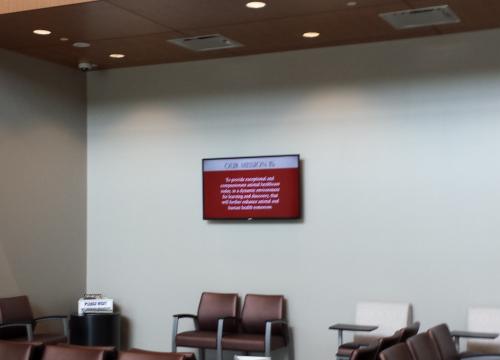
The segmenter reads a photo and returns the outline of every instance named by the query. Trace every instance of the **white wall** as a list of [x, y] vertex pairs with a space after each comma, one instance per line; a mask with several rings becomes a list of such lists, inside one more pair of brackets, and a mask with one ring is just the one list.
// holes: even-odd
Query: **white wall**
[[85, 77], [78, 71], [0, 50], [0, 298], [25, 294], [29, 296], [36, 314], [68, 313], [75, 310], [77, 300], [85, 290], [86, 282], [86, 92]]
[[[168, 65], [153, 66], [91, 73], [88, 79], [88, 290], [103, 292], [117, 300], [130, 321], [132, 346], [169, 350], [171, 314], [194, 311], [203, 290], [285, 294], [289, 302], [289, 316], [295, 339], [294, 350], [296, 360], [332, 358], [336, 347], [336, 335], [326, 329], [334, 322], [353, 320], [355, 303], [360, 300], [411, 301], [424, 328], [446, 320], [452, 327], [464, 327], [468, 305], [500, 305], [500, 265], [498, 261], [500, 226], [500, 51], [500, 30], [457, 35]], [[303, 159], [304, 221], [296, 222], [235, 223], [202, 221], [200, 160], [205, 157], [300, 153]]]

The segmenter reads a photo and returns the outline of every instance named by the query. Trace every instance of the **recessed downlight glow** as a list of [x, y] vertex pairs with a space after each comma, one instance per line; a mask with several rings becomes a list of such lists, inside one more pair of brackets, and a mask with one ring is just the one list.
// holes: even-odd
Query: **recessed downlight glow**
[[90, 47], [90, 44], [85, 42], [75, 42], [74, 44], [73, 42], [73, 47], [80, 48], [86, 48]]
[[51, 34], [52, 32], [48, 30], [44, 29], [35, 29], [33, 32], [34, 34], [39, 35], [46, 36]]
[[109, 57], [112, 58], [117, 59], [121, 59], [125, 57], [125, 55], [124, 54], [114, 53], [115, 54], [110, 54]]
[[65, 37], [61, 37], [59, 40], [63, 42], [65, 42], [69, 41], [69, 38]]
[[265, 7], [266, 5], [266, 3], [261, 1], [251, 1], [246, 4], [246, 7], [253, 9], [260, 9]]
[[316, 38], [320, 36], [320, 33], [318, 32], [306, 32], [301, 35], [305, 38]]
[[357, 4], [357, 1], [350, 1], [346, 3], [347, 6], [352, 7], [357, 6], [358, 2]]

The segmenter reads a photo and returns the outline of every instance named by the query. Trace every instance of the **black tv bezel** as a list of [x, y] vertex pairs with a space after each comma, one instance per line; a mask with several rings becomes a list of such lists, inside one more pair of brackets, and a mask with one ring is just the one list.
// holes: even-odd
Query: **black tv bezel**
[[[252, 221], [257, 220], [261, 221], [272, 220], [279, 220], [283, 221], [294, 220], [298, 220], [302, 219], [302, 176], [301, 161], [300, 154], [283, 154], [281, 155], [269, 155], [247, 156], [226, 157], [206, 158], [202, 158], [202, 202], [203, 220], [212, 221]], [[298, 195], [297, 193], [299, 202], [298, 207], [298, 213], [297, 217], [255, 217], [251, 218], [243, 217], [207, 217], [205, 211], [205, 197], [204, 174], [204, 162], [210, 160], [227, 160], [236, 159], [259, 158], [282, 157], [292, 157], [290, 156], [297, 157], [298, 161]]]

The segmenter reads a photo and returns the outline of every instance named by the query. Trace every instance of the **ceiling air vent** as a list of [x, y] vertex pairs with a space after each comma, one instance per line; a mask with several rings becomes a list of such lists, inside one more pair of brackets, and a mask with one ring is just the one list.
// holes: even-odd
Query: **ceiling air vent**
[[173, 39], [168, 41], [179, 46], [189, 49], [193, 51], [206, 51], [223, 49], [234, 48], [242, 46], [241, 44], [237, 42], [223, 36], [219, 34], [210, 34], [210, 35]]
[[421, 27], [456, 23], [460, 22], [460, 19], [448, 5], [444, 5], [440, 6], [430, 7], [415, 9], [384, 13], [378, 15], [396, 29], [405, 29]]

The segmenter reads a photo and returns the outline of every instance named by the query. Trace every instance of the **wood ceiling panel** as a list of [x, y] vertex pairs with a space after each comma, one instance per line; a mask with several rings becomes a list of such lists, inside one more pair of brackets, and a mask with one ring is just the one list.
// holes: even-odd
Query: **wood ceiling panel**
[[[500, 0], [446, 0], [463, 20], [460, 24], [405, 30], [395, 30], [379, 17], [379, 13], [442, 4], [441, 0], [358, 0], [359, 5], [355, 7], [346, 7], [347, 0], [268, 0], [268, 7], [258, 11], [247, 9], [243, 0], [102, 0], [86, 3], [11, 14], [0, 15], [0, 47], [9, 48], [28, 55], [76, 68], [79, 60], [87, 60], [98, 65], [100, 69], [197, 60], [358, 43], [380, 41], [496, 27], [500, 27]], [[245, 45], [240, 48], [203, 52], [195, 52], [173, 45], [165, 40], [188, 35], [204, 35], [217, 32]], [[46, 28], [53, 31], [53, 35], [47, 37], [31, 34], [34, 28]], [[92, 47], [84, 49], [78, 49], [71, 46], [73, 41], [89, 41]], [[315, 39], [303, 39], [302, 32], [317, 31], [322, 35]], [[109, 59], [109, 53], [126, 53], [125, 59]], [[67, 43], [59, 41], [60, 36], [71, 38]]]
[[[17, 49], [21, 53], [72, 67], [76, 69], [79, 61], [85, 60], [98, 65], [98, 69], [122, 67], [174, 62], [200, 60], [219, 57], [234, 56], [234, 54], [223, 50], [211, 52], [195, 52], [179, 47], [167, 42], [168, 39], [172, 39], [180, 36], [180, 34], [171, 32], [134, 37], [103, 40], [97, 40], [93, 42], [91, 47], [79, 49], [69, 45], [58, 44], [60, 45], [41, 48], [29, 48]], [[113, 59], [108, 56], [113, 53], [122, 53], [127, 55], [122, 59]]]
[[[348, 0], [268, 0], [265, 8], [257, 10], [246, 8], [247, 0], [126, 0], [105, 0], [116, 5], [130, 10], [171, 28], [179, 30], [202, 28], [251, 22], [302, 15], [308, 15], [323, 12], [328, 12], [346, 9]], [[361, 8], [401, 2], [401, 0], [357, 0], [358, 6], [355, 8]]]
[[446, 0], [445, 2], [438, 0], [408, 0], [409, 4], [416, 8], [448, 4], [461, 19], [461, 23], [438, 26], [436, 27], [443, 33], [457, 32], [466, 31], [477, 30], [500, 27], [500, 0]]
[[[53, 8], [1, 15], [0, 22], [0, 47], [14, 49], [18, 48], [52, 46], [57, 44], [60, 37], [67, 37], [72, 41], [91, 41], [97, 39], [116, 38], [169, 31], [169, 29], [139, 16], [101, 1], [96, 1], [77, 5], [57, 7]], [[50, 36], [38, 36], [31, 33], [36, 28], [49, 29], [54, 33]]]
[[78, 3], [92, 2], [97, 0], [2, 0], [0, 3], [0, 14], [4, 14], [25, 11], [46, 8], [60, 6], [77, 4]]
[[[407, 30], [395, 30], [391, 27], [378, 16], [379, 12], [402, 10], [409, 8], [403, 2], [389, 5], [359, 9], [353, 9], [313, 15], [280, 19], [236, 25], [188, 31], [190, 35], [198, 35], [214, 33], [219, 33], [245, 45], [245, 48], [233, 51], [240, 52], [267, 49], [271, 51], [277, 51], [283, 49], [301, 48], [336, 45], [341, 44], [407, 37], [435, 35], [436, 31], [432, 28]], [[320, 37], [313, 39], [306, 39], [301, 36], [305, 31], [316, 31], [321, 33]]]
[[[98, 64], [100, 69], [197, 60], [280, 51], [374, 41], [420, 36], [436, 35], [434, 28], [396, 31], [378, 17], [379, 12], [400, 10], [408, 8], [403, 1], [382, 6], [351, 9], [335, 12], [298, 17], [285, 18], [259, 22], [187, 31], [190, 36], [211, 33], [220, 33], [244, 44], [242, 48], [204, 52], [194, 52], [171, 44], [166, 40], [184, 36], [176, 32], [158, 33], [136, 37], [99, 40], [93, 40], [91, 48], [77, 49], [68, 44], [59, 44], [47, 47], [18, 49], [22, 53], [76, 68], [79, 60], [86, 60]], [[322, 35], [316, 39], [304, 39], [301, 34], [306, 31], [319, 31]], [[126, 59], [109, 59], [110, 53], [125, 53]]]

